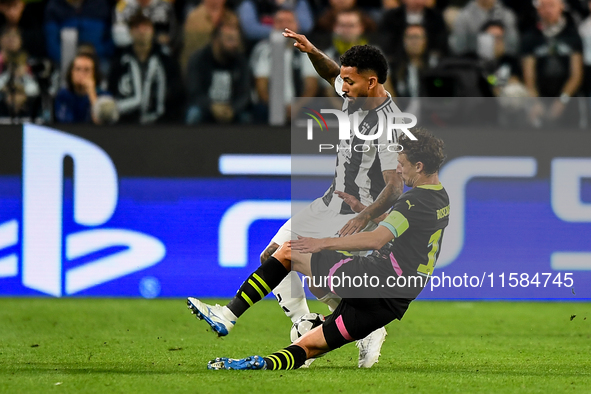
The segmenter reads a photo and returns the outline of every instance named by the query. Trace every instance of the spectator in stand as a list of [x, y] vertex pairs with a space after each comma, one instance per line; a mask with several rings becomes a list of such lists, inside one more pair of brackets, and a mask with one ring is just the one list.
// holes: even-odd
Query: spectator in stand
[[[324, 11], [317, 20], [312, 37], [313, 41], [317, 47], [328, 47], [330, 44], [330, 36], [334, 31], [337, 16], [340, 12], [357, 9], [357, 0], [329, 0], [329, 7], [324, 10]], [[360, 10], [360, 14], [362, 18], [363, 28], [366, 35], [370, 35], [376, 31], [376, 24], [372, 18], [366, 13]]]
[[23, 47], [30, 56], [38, 58], [46, 56], [45, 45], [45, 41], [43, 35], [43, 18], [45, 5], [45, 1], [29, 2], [25, 2], [22, 0], [4, 0], [0, 2], [0, 30], [7, 26], [18, 26], [21, 32], [23, 43]]
[[11, 85], [4, 85], [0, 87], [0, 119], [4, 124], [8, 121], [11, 123], [16, 123], [35, 122], [40, 115], [40, 113], [34, 109], [39, 107], [34, 105], [32, 98], [27, 95], [26, 88], [22, 83], [16, 82]]
[[[340, 11], [337, 15], [333, 33], [331, 45], [323, 52], [338, 64], [341, 55], [353, 46], [358, 45], [364, 45], [369, 43], [365, 35], [364, 26], [362, 20], [362, 15], [360, 11], [355, 9]], [[323, 79], [319, 79], [319, 83], [322, 88], [324, 96], [330, 97], [337, 96], [334, 88]]]
[[[292, 40], [285, 40], [284, 62], [285, 66], [284, 91], [284, 102], [287, 107], [288, 119], [291, 115], [291, 100], [295, 97], [312, 97], [316, 95], [318, 85], [317, 74], [308, 56], [295, 48]], [[260, 41], [255, 47], [251, 57], [252, 70], [255, 80], [255, 86], [258, 97], [258, 102], [255, 106], [255, 120], [259, 122], [266, 122], [268, 117], [269, 89], [269, 79], [271, 74], [272, 62], [271, 45], [269, 40]], [[293, 31], [298, 31], [298, 22], [294, 12], [287, 9], [276, 11], [274, 18], [274, 26], [275, 30], [282, 32], [287, 28]]]
[[163, 52], [160, 45], [154, 41], [154, 29], [152, 21], [140, 11], [129, 20], [130, 33], [132, 38], [132, 44], [122, 49], [114, 59], [109, 78], [109, 90], [116, 100], [121, 122], [147, 124], [165, 120], [178, 120], [182, 115], [177, 112], [183, 108], [183, 92], [181, 82], [179, 66], [175, 60]]
[[22, 49], [22, 36], [19, 28], [15, 26], [6, 26], [1, 30], [0, 37], [0, 72], [4, 72], [8, 68], [8, 64], [22, 54], [27, 55]]
[[221, 24], [232, 24], [238, 27], [239, 23], [237, 16], [234, 12], [226, 8], [226, 0], [203, 0], [203, 2], [189, 13], [184, 24], [184, 37], [183, 50], [181, 56], [181, 65], [185, 70], [190, 56], [210, 43], [212, 34], [215, 28]]
[[140, 12], [152, 22], [154, 30], [155, 40], [165, 51], [176, 52], [180, 47], [180, 30], [178, 26], [173, 5], [168, 0], [119, 0], [115, 8], [114, 21], [112, 29], [113, 40], [118, 47], [124, 47], [132, 44], [133, 40], [130, 31], [129, 21], [135, 15]]
[[[578, 31], [581, 37], [583, 45], [584, 80], [582, 87], [582, 91], [585, 96], [591, 97], [591, 16], [589, 16], [579, 25]], [[591, 10], [591, 0], [587, 1], [589, 9]], [[591, 98], [589, 101], [591, 111]]]
[[505, 27], [505, 44], [506, 52], [510, 54], [517, 55], [519, 48], [519, 39], [516, 16], [513, 12], [502, 4], [500, 0], [473, 0], [465, 6], [455, 20], [454, 26], [450, 39], [450, 46], [453, 52], [457, 55], [476, 54], [477, 50], [477, 38], [482, 28], [488, 21], [492, 20], [501, 21]]
[[354, 9], [342, 11], [337, 14], [333, 32], [331, 46], [326, 49], [325, 54], [329, 55], [334, 60], [338, 62], [341, 55], [345, 53], [347, 50], [356, 45], [364, 45], [368, 44], [368, 40], [365, 34], [361, 11]]
[[78, 43], [83, 43], [92, 44], [96, 50], [98, 56], [101, 61], [108, 62], [112, 52], [112, 44], [110, 36], [110, 30], [111, 10], [107, 0], [49, 0], [45, 12], [45, 19], [44, 26], [46, 38], [46, 46], [49, 57], [57, 64], [60, 64], [61, 58], [61, 29], [67, 27], [78, 29]]
[[239, 27], [234, 25], [221, 25], [214, 30], [212, 43], [193, 55], [189, 61], [187, 80], [188, 109], [186, 119], [187, 124], [197, 124], [203, 122], [214, 122], [223, 123], [248, 121], [245, 111], [248, 104], [251, 91], [251, 79], [247, 60], [243, 53]]
[[301, 33], [307, 33], [312, 29], [314, 22], [313, 14], [307, 0], [244, 0], [237, 9], [242, 29], [246, 38], [251, 43], [255, 43], [260, 40], [267, 39], [274, 28], [274, 16], [279, 9], [292, 9], [297, 17], [298, 22]]
[[409, 97], [414, 98], [424, 96], [424, 90], [422, 83], [424, 71], [429, 68], [428, 55], [428, 38], [426, 28], [421, 24], [409, 24], [406, 28], [403, 34], [403, 60], [391, 66], [391, 70], [390, 77], [392, 89], [389, 89], [398, 97]]
[[432, 63], [436, 63], [436, 60], [447, 53], [448, 38], [446, 26], [441, 13], [436, 9], [426, 7], [427, 0], [403, 0], [403, 4], [398, 8], [387, 11], [383, 16], [378, 30], [381, 41], [380, 46], [391, 62], [404, 51], [403, 44], [403, 38], [407, 26], [412, 25], [423, 25], [427, 34], [426, 38], [428, 45], [427, 52], [429, 56], [433, 58]]
[[518, 58], [507, 54], [505, 50], [505, 28], [501, 21], [490, 21], [483, 26], [482, 31], [484, 33], [479, 41], [478, 54], [482, 62], [482, 66], [487, 78], [488, 83], [491, 85], [492, 91], [495, 96], [500, 96], [503, 90], [508, 86], [514, 84], [521, 84], [521, 67]]
[[59, 123], [94, 123], [98, 124], [99, 120], [93, 116], [92, 108], [96, 105], [99, 96], [108, 94], [97, 87], [101, 79], [98, 64], [95, 57], [86, 53], [78, 53], [72, 62], [67, 72], [66, 81], [67, 87], [61, 89], [56, 96], [54, 104], [55, 112], [55, 121]]
[[28, 65], [28, 53], [22, 49], [22, 36], [19, 28], [15, 26], [5, 26], [0, 33], [0, 72], [2, 75], [2, 87], [8, 80], [8, 76], [13, 73], [11, 77], [18, 76], [28, 96], [35, 96], [39, 95], [39, 87]]
[[16, 26], [4, 28], [0, 36], [0, 112], [0, 116], [5, 117], [9, 117], [23, 121], [32, 121], [39, 115], [40, 109], [40, 90], [39, 85], [29, 70], [27, 53], [20, 48], [22, 42], [19, 29]]
[[[557, 119], [562, 116], [572, 96], [577, 94], [581, 85], [583, 73], [582, 50], [582, 42], [575, 26], [568, 22], [564, 14], [564, 5], [563, 0], [538, 0], [537, 10], [540, 21], [539, 25], [524, 36], [522, 44], [522, 62], [524, 82], [533, 97], [557, 97], [547, 109], [540, 104], [535, 109], [532, 116], [537, 117], [546, 116], [552, 119]], [[575, 105], [569, 106], [576, 111]]]

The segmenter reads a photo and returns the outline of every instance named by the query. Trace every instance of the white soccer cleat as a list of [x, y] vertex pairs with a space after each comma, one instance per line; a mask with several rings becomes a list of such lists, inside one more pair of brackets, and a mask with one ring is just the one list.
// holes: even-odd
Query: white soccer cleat
[[205, 320], [210, 326], [214, 332], [218, 334], [218, 336], [226, 336], [233, 327], [236, 322], [229, 319], [228, 316], [232, 312], [224, 310], [228, 308], [216, 304], [215, 306], [206, 304], [193, 297], [189, 297], [187, 300], [187, 305], [193, 315], [194, 314], [200, 320]]
[[317, 358], [310, 358], [309, 360], [308, 358], [300, 368], [309, 368], [311, 365], [316, 359]]
[[356, 342], [356, 345], [359, 349], [359, 353], [358, 368], [371, 368], [374, 364], [378, 362], [380, 355], [381, 348], [385, 340], [387, 334], [386, 329], [383, 327], [374, 331], [364, 338]]

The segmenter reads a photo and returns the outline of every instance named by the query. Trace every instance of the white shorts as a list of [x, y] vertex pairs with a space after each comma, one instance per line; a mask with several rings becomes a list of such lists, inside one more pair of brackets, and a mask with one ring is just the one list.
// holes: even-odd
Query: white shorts
[[297, 239], [297, 236], [319, 238], [334, 237], [338, 236], [338, 232], [344, 227], [347, 222], [356, 216], [356, 214], [341, 214], [329, 209], [322, 200], [322, 198], [318, 198], [309, 205], [294, 215], [293, 217], [283, 224], [271, 241], [279, 245], [290, 240]]

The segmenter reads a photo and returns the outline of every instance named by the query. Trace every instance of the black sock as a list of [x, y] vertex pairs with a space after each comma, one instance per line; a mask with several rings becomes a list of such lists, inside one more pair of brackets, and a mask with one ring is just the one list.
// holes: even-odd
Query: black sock
[[297, 369], [303, 365], [307, 358], [305, 350], [301, 347], [297, 345], [290, 345], [284, 349], [274, 353], [270, 356], [264, 357], [268, 370], [284, 370]]
[[233, 312], [236, 317], [240, 317], [250, 306], [259, 301], [272, 291], [287, 275], [289, 272], [278, 260], [271, 256], [254, 272], [250, 276], [242, 285], [235, 296], [226, 306]]

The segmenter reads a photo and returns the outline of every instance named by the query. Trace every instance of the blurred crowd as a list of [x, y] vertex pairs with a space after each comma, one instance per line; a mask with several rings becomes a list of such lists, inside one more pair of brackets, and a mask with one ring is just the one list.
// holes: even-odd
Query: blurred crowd
[[[287, 28], [307, 35], [315, 45], [337, 61], [340, 55], [354, 45], [372, 44], [379, 46], [388, 59], [390, 71], [386, 87], [393, 97], [550, 97], [532, 110], [558, 119], [582, 108], [572, 103], [583, 100], [588, 113], [591, 93], [591, 1], [582, 0], [113, 0], [0, 0], [0, 120], [5, 123], [35, 122], [44, 123], [146, 124], [157, 123], [266, 123], [269, 117], [270, 81], [273, 70], [272, 33]], [[319, 78], [307, 56], [294, 49], [291, 40], [285, 40], [283, 91], [288, 119], [292, 98], [334, 95], [330, 86]]]

